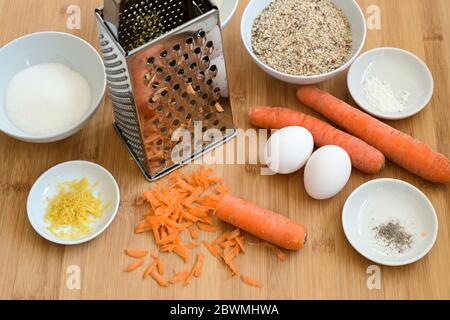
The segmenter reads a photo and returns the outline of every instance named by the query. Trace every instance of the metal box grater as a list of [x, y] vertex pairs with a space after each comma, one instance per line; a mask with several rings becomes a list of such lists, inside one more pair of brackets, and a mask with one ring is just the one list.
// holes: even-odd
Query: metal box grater
[[[228, 90], [227, 76], [222, 44], [221, 28], [218, 9], [207, 0], [145, 0], [139, 1], [105, 0], [104, 7], [96, 10], [101, 49], [106, 69], [109, 90], [114, 112], [114, 126], [147, 179], [151, 181], [158, 179], [234, 137], [237, 132], [234, 125]], [[172, 139], [173, 135], [179, 135], [183, 141]], [[208, 139], [202, 139], [203, 135], [208, 135]]]

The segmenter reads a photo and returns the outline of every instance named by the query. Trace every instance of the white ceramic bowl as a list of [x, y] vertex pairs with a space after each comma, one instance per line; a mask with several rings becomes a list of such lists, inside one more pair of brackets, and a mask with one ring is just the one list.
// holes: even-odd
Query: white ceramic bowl
[[361, 9], [355, 0], [331, 0], [337, 7], [341, 8], [348, 19], [350, 24], [353, 36], [353, 44], [351, 57], [344, 65], [333, 71], [324, 74], [312, 76], [302, 76], [292, 75], [278, 71], [260, 61], [258, 57], [254, 54], [252, 44], [252, 28], [255, 20], [265, 8], [267, 8], [273, 0], [251, 0], [244, 12], [241, 22], [241, 37], [248, 52], [253, 59], [260, 68], [270, 75], [282, 81], [295, 84], [304, 85], [314, 84], [329, 80], [348, 68], [353, 62], [359, 54], [364, 46], [366, 38], [367, 30], [365, 17]]
[[211, 0], [211, 2], [217, 6], [219, 8], [220, 14], [221, 26], [223, 30], [229, 23], [233, 17], [235, 13], [239, 3], [239, 0]]
[[[17, 139], [28, 142], [39, 143], [48, 143], [64, 139], [74, 134], [84, 127], [97, 110], [101, 103], [105, 92], [106, 84], [106, 79], [105, 70], [102, 59], [95, 49], [88, 43], [82, 39], [66, 33], [54, 32], [39, 32], [19, 38], [0, 48], [0, 130], [9, 135]], [[71, 127], [57, 134], [45, 136], [34, 136], [23, 132], [13, 125], [5, 113], [4, 98], [6, 89], [9, 82], [17, 73], [28, 67], [38, 64], [51, 62], [65, 64], [85, 77], [89, 84], [91, 91], [91, 103], [88, 111], [80, 121]]]
[[[371, 181], [361, 186], [354, 191], [347, 200], [344, 206], [342, 219], [344, 232], [351, 245], [362, 255], [368, 259], [383, 265], [394, 266], [399, 266], [412, 263], [424, 257], [431, 249], [436, 241], [438, 230], [438, 221], [434, 208], [426, 196], [417, 188], [403, 181], [392, 179], [381, 179]], [[407, 231], [413, 235], [413, 243], [411, 248], [406, 250], [402, 253], [393, 252], [384, 248], [382, 243], [374, 237], [374, 227], [392, 219], [398, 221], [404, 226]]]
[[[117, 213], [120, 202], [120, 193], [119, 188], [113, 176], [104, 168], [94, 163], [83, 161], [73, 161], [60, 164], [50, 169], [40, 176], [33, 186], [29, 194], [27, 202], [27, 209], [29, 221], [38, 234], [50, 241], [58, 244], [67, 245], [74, 245], [83, 243], [92, 240], [103, 232], [113, 221]], [[81, 178], [87, 177], [90, 183], [98, 183], [98, 186], [93, 191], [100, 195], [104, 204], [109, 204], [101, 218], [92, 225], [92, 232], [88, 235], [78, 239], [64, 239], [57, 237], [48, 230], [48, 225], [45, 223], [44, 218], [48, 204], [48, 200], [57, 195], [58, 191], [58, 183], [83, 179]]]
[[[434, 83], [432, 75], [425, 63], [412, 53], [398, 48], [378, 48], [369, 51], [363, 54], [355, 60], [349, 71], [347, 80], [349, 90], [353, 98], [358, 105], [367, 112], [379, 118], [393, 120], [406, 118], [416, 114], [426, 107], [432, 97], [434, 88]], [[409, 92], [410, 96], [404, 110], [400, 112], [390, 113], [379, 110], [371, 105], [368, 101], [364, 88], [365, 80], [371, 77], [376, 77], [390, 85], [395, 95], [399, 94], [405, 90]]]

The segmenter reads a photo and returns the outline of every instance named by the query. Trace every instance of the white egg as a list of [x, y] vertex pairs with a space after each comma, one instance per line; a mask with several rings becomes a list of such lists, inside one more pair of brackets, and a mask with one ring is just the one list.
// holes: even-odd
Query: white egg
[[265, 163], [273, 172], [281, 174], [289, 174], [297, 171], [303, 167], [312, 153], [314, 146], [313, 138], [310, 132], [305, 128], [296, 126], [290, 126], [276, 131], [269, 139], [265, 147], [264, 153]]
[[304, 182], [307, 193], [313, 198], [319, 200], [323, 200], [331, 198], [338, 194], [347, 184], [351, 174], [352, 168], [351, 159], [345, 150], [337, 146], [330, 145], [318, 149], [309, 159], [304, 171]]

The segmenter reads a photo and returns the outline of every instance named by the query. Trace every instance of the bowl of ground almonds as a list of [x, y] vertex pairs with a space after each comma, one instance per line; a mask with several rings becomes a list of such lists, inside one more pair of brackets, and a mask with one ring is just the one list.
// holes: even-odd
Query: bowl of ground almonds
[[246, 48], [250, 55], [259, 67], [272, 76], [286, 82], [303, 85], [319, 83], [332, 78], [348, 68], [360, 53], [364, 45], [367, 33], [365, 17], [361, 9], [354, 0], [251, 0], [244, 12], [241, 23], [241, 35]]

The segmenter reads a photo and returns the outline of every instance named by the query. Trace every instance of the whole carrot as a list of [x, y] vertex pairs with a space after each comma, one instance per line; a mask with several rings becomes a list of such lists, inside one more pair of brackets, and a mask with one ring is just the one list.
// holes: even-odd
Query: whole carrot
[[385, 157], [380, 151], [369, 145], [365, 142], [357, 138], [337, 129], [325, 122], [306, 114], [285, 108], [263, 107], [255, 107], [250, 111], [249, 116], [250, 123], [258, 127], [269, 129], [279, 129], [290, 126], [301, 126], [309, 130], [313, 136], [315, 144], [320, 147], [327, 145], [336, 145], [342, 147], [350, 156], [353, 166], [363, 172], [370, 174], [374, 174], [380, 172], [383, 168], [385, 164]]
[[297, 93], [298, 99], [304, 104], [310, 107], [346, 130], [377, 148], [388, 158], [400, 166], [426, 180], [442, 183], [450, 183], [450, 160], [443, 155], [432, 150], [431, 147], [404, 133], [399, 131], [363, 112], [351, 106], [326, 92], [311, 86], [306, 86], [299, 89]]
[[260, 207], [253, 203], [233, 196], [229, 194], [225, 194], [222, 198], [216, 210], [216, 214], [217, 218], [230, 224], [246, 231], [260, 238], [283, 248], [290, 250], [298, 250], [302, 248], [306, 242], [307, 236], [306, 230], [304, 226], [292, 221], [281, 215], [266, 209]]

